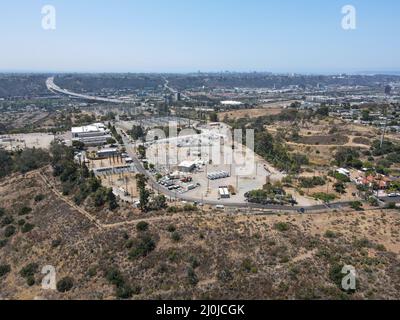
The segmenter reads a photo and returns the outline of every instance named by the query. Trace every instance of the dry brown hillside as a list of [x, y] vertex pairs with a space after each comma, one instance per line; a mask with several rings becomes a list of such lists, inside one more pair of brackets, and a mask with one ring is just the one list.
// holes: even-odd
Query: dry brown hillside
[[[129, 297], [136, 299], [205, 299], [324, 299], [400, 299], [400, 240], [399, 235], [400, 217], [398, 211], [334, 212], [319, 215], [243, 216], [236, 215], [191, 213], [157, 218], [154, 212], [150, 217], [147, 231], [144, 223], [138, 231], [135, 215], [126, 219], [132, 219], [130, 224], [106, 225], [107, 219], [97, 224], [49, 189], [39, 175], [35, 173], [24, 177], [19, 175], [0, 181], [0, 207], [5, 208], [2, 212], [0, 235], [0, 266], [10, 266], [10, 270], [0, 277], [0, 296], [4, 299], [111, 299]], [[41, 289], [41, 267], [51, 265], [57, 269], [57, 280], [70, 277], [74, 286], [66, 293]], [[358, 288], [354, 294], [345, 294], [337, 286], [338, 271], [345, 263], [356, 267], [358, 278]]]

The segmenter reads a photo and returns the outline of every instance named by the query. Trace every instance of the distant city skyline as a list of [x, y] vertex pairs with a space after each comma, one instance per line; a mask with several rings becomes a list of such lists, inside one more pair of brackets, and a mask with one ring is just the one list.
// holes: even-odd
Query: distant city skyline
[[[21, 0], [5, 0], [0, 3], [0, 30], [2, 48], [0, 52], [0, 72], [93, 73], [172, 73], [211, 72], [256, 72], [319, 74], [357, 73], [361, 74], [374, 73], [400, 74], [400, 44], [398, 40], [400, 4], [397, 0], [372, 1], [352, 0], [305, 0], [301, 2], [294, 0], [267, 1], [261, 0], [198, 0], [143, 0], [119, 1], [103, 0], [91, 1], [33, 0], [28, 2]], [[341, 11], [344, 5], [353, 5], [356, 9], [357, 26], [355, 30], [344, 30], [341, 25], [343, 15]], [[52, 5], [56, 10], [56, 30], [46, 30], [42, 28], [42, 8], [46, 5]]]

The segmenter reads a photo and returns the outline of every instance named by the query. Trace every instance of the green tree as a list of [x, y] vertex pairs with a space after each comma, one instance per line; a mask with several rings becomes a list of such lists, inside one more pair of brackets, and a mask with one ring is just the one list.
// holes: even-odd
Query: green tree
[[146, 187], [146, 184], [148, 180], [146, 176], [143, 174], [137, 174], [136, 177], [137, 186], [138, 190], [142, 189]]
[[156, 244], [155, 242], [150, 235], [146, 234], [145, 234], [139, 238], [135, 247], [131, 249], [129, 253], [129, 257], [130, 259], [134, 259], [142, 257], [145, 257], [156, 248]]
[[218, 116], [219, 115], [215, 112], [211, 112], [213, 113], [210, 113], [209, 118], [210, 118], [210, 122], [217, 122], [219, 121]]
[[83, 150], [85, 146], [85, 144], [83, 142], [76, 140], [72, 142], [73, 149], [74, 148], [78, 150]]
[[12, 237], [15, 233], [16, 232], [16, 228], [14, 226], [10, 225], [6, 227], [4, 232], [4, 236], [7, 238], [8, 238]]
[[112, 188], [109, 188], [107, 192], [107, 200], [109, 205], [109, 209], [113, 211], [119, 207], [118, 204], [117, 199], [113, 192]]
[[363, 210], [363, 204], [359, 201], [355, 201], [353, 202], [352, 202], [350, 206], [351, 206], [352, 209], [359, 211]]
[[0, 278], [5, 276], [6, 275], [11, 271], [11, 269], [10, 265], [7, 265], [3, 264], [1, 265], [0, 266]]
[[179, 232], [175, 231], [171, 234], [171, 239], [175, 242], [179, 242], [181, 239], [182, 238]]
[[340, 194], [345, 194], [346, 192], [346, 187], [345, 183], [344, 183], [340, 181], [339, 181], [335, 183], [333, 187], [334, 187], [335, 191]]
[[349, 148], [342, 148], [338, 150], [338, 151], [335, 155], [335, 159], [338, 166], [353, 167], [358, 169], [362, 168], [363, 164], [361, 160], [359, 159], [360, 155], [359, 152], [353, 149]]
[[150, 193], [146, 188], [146, 184], [148, 180], [143, 174], [138, 174], [137, 176], [136, 174], [137, 187], [139, 191], [140, 204], [139, 204], [141, 211], [146, 212], [148, 209], [148, 205], [149, 201]]
[[325, 105], [321, 105], [316, 111], [316, 114], [322, 117], [328, 117], [329, 115], [329, 107]]
[[143, 221], [140, 222], [136, 225], [136, 229], [141, 232], [146, 231], [148, 230], [149, 226], [149, 224], [147, 222]]
[[32, 277], [38, 272], [39, 266], [37, 263], [30, 263], [21, 269], [20, 274], [23, 278], [27, 278]]
[[41, 149], [31, 148], [33, 149], [25, 149], [17, 153], [15, 157], [15, 166], [17, 170], [23, 173], [26, 173], [30, 171], [35, 170], [49, 163], [50, 163], [50, 156], [48, 152]]
[[285, 232], [289, 230], [290, 227], [288, 223], [283, 222], [279, 222], [274, 225], [274, 227], [275, 229], [281, 232]]
[[13, 161], [11, 156], [10, 153], [4, 150], [0, 149], [0, 178], [2, 178], [10, 174], [13, 170]]
[[165, 209], [167, 206], [167, 200], [165, 196], [163, 195], [159, 195], [154, 197], [153, 202], [154, 210], [158, 210]]
[[197, 276], [193, 268], [191, 267], [189, 267], [187, 271], [187, 275], [188, 281], [190, 285], [195, 286], [197, 285], [199, 281]]
[[139, 157], [142, 159], [145, 159], [146, 157], [146, 149], [143, 145], [139, 145], [138, 150]]
[[363, 109], [365, 110], [362, 110], [361, 120], [364, 121], [371, 121], [372, 119], [372, 117], [370, 115], [370, 111], [367, 109]]
[[139, 205], [142, 212], [147, 212], [148, 210], [148, 205], [150, 196], [150, 192], [146, 189], [144, 188], [145, 189], [141, 189], [139, 193], [140, 205]]
[[33, 224], [27, 223], [23, 225], [21, 229], [22, 233], [27, 233], [33, 230], [35, 226]]
[[69, 291], [73, 288], [74, 282], [72, 278], [70, 277], [64, 277], [64, 278], [58, 281], [56, 285], [57, 291], [64, 293]]
[[136, 125], [135, 124], [129, 132], [128, 130], [128, 134], [135, 140], [138, 140], [144, 137], [145, 133], [145, 132], [141, 126]]

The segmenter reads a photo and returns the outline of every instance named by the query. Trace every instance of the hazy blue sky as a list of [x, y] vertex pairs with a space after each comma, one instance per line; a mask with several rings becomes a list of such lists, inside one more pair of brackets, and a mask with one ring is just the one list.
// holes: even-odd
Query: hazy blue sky
[[[166, 72], [213, 71], [233, 70], [240, 71], [307, 72], [349, 72], [369, 70], [400, 70], [400, 1], [393, 0], [194, 0], [0, 0], [0, 71], [68, 71], [109, 72]], [[341, 28], [341, 7], [347, 4], [353, 4], [357, 10], [357, 30], [346, 31]], [[54, 5], [57, 11], [57, 30], [46, 31], [41, 28], [41, 7], [46, 4]]]

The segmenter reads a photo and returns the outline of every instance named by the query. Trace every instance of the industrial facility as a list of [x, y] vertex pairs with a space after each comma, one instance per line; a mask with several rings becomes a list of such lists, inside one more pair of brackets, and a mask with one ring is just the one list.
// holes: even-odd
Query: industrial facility
[[79, 127], [74, 127], [71, 129], [72, 135], [72, 141], [78, 141], [85, 144], [87, 146], [98, 146], [106, 144], [108, 139], [112, 138], [110, 132], [103, 123], [96, 123], [91, 125]]

